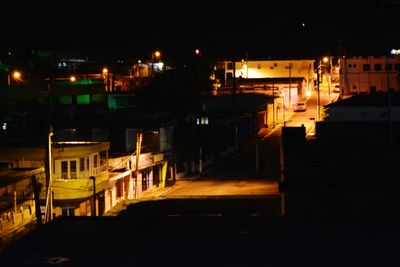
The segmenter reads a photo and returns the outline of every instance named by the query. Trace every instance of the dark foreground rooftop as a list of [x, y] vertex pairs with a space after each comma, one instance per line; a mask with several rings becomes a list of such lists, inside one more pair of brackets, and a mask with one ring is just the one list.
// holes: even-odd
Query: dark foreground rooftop
[[[247, 198], [245, 199], [185, 199], [156, 201], [137, 204], [128, 208], [123, 216], [94, 218], [80, 217], [59, 218], [4, 250], [0, 255], [1, 266], [45, 266], [57, 264], [64, 266], [391, 266], [398, 261], [397, 245], [400, 235], [397, 223], [393, 221], [368, 220], [368, 215], [360, 220], [348, 219], [332, 214], [337, 219], [317, 220], [293, 220], [286, 217], [265, 214], [272, 210], [266, 207], [268, 200], [261, 198]], [[213, 207], [211, 213], [204, 213], [205, 207]], [[235, 213], [232, 208], [235, 204], [238, 208]], [[229, 212], [224, 213], [225, 206]], [[152, 207], [156, 211], [151, 214]], [[370, 214], [370, 218], [374, 218], [374, 214]]]

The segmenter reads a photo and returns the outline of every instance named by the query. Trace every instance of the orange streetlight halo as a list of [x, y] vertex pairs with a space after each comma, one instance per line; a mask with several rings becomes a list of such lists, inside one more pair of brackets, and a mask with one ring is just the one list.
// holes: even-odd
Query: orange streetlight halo
[[75, 76], [71, 76], [70, 79], [71, 82], [75, 82], [76, 81], [76, 77]]
[[15, 71], [12, 73], [12, 77], [15, 79], [20, 79], [21, 77], [21, 72], [17, 71]]
[[160, 51], [155, 51], [154, 54], [155, 57], [158, 58], [162, 55], [161, 54]]

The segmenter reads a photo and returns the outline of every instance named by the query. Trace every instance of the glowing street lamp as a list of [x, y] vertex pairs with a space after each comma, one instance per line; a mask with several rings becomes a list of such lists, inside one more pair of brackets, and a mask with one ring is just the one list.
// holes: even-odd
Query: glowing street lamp
[[15, 80], [20, 81], [22, 77], [22, 75], [20, 71], [14, 70], [16, 71], [14, 71], [10, 74], [9, 72], [8, 75], [8, 86], [12, 85], [11, 84], [11, 78], [13, 78]]
[[152, 76], [154, 76], [154, 69], [155, 59], [159, 60], [161, 56], [161, 52], [157, 50], [158, 51], [155, 51], [152, 55]]
[[75, 76], [71, 76], [70, 79], [71, 82], [75, 82], [76, 81], [76, 77]]
[[107, 67], [104, 67], [102, 70], [103, 76], [104, 81], [105, 79], [105, 90], [106, 92], [109, 91], [109, 71]]
[[196, 55], [200, 55], [200, 50], [199, 49], [195, 49], [195, 53]]

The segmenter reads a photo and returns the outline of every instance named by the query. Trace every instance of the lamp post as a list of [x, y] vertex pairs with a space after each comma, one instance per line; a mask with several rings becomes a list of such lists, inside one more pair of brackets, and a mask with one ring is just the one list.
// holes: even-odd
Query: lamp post
[[93, 180], [93, 201], [92, 216], [95, 217], [96, 217], [96, 180], [95, 176], [90, 176], [89, 179]]
[[292, 63], [288, 63], [290, 64], [287, 67], [288, 70], [289, 68], [289, 111], [291, 108], [291, 70], [293, 66]]
[[20, 71], [14, 70], [16, 71], [11, 72], [13, 73], [8, 73], [7, 82], [8, 86], [12, 85], [11, 84], [11, 78], [15, 79], [13, 80], [19, 80], [17, 81], [21, 80], [22, 75]]
[[108, 92], [109, 90], [109, 71], [107, 67], [104, 67], [102, 70], [103, 76], [104, 81], [105, 79], [105, 91]]
[[321, 67], [321, 61], [320, 59], [318, 64], [317, 71], [317, 121], [320, 121], [320, 79], [321, 73], [320, 75]]
[[135, 174], [135, 187], [134, 192], [135, 190], [135, 196], [133, 197], [137, 198], [139, 197], [138, 184], [139, 163], [139, 159], [141, 151], [141, 147], [143, 136], [143, 132], [140, 130], [138, 130], [136, 134], [136, 155]]
[[156, 50], [153, 54], [152, 52], [152, 77], [154, 77], [155, 67], [154, 69], [155, 59], [157, 59], [158, 61], [161, 56], [161, 52], [157, 50], [157, 52]]
[[53, 127], [51, 126], [49, 127], [48, 142], [48, 171], [48, 184], [47, 189], [46, 204], [45, 223], [49, 222], [49, 221], [53, 220], [53, 195], [52, 184], [53, 180], [52, 176], [53, 172], [52, 163], [53, 163], [52, 152], [52, 145]]
[[328, 68], [328, 97], [330, 103], [331, 97], [330, 99], [331, 85], [332, 68], [332, 58], [330, 55], [328, 58], [326, 55], [323, 59], [324, 64], [329, 63]]

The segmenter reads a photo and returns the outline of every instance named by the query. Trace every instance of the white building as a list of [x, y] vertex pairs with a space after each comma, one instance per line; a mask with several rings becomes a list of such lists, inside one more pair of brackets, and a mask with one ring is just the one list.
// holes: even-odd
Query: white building
[[[235, 63], [235, 77], [247, 84], [251, 83], [255, 89], [264, 89], [266, 94], [275, 95], [284, 95], [286, 106], [288, 106], [290, 98], [290, 104], [295, 104], [298, 100], [303, 99], [310, 94], [314, 87], [314, 60], [305, 59], [303, 60], [270, 60], [248, 61], [243, 60]], [[224, 62], [225, 72], [225, 81], [229, 82], [233, 76], [233, 63], [229, 61]], [[280, 81], [275, 81], [277, 79]]]
[[379, 57], [368, 56], [358, 57], [342, 58], [340, 61], [340, 79], [341, 93], [345, 95], [352, 94], [376, 92], [387, 92], [389, 87], [390, 88], [395, 91], [399, 91], [399, 80], [400, 58], [392, 56], [387, 57], [381, 56]]
[[[52, 145], [51, 161], [52, 171], [51, 175], [54, 206], [53, 212], [55, 216], [64, 215], [70, 216], [74, 215], [81, 216], [91, 215], [93, 204], [92, 200], [93, 190], [93, 183], [90, 179], [90, 175], [96, 177], [96, 193], [100, 195], [97, 200], [98, 215], [106, 212], [104, 202], [107, 201], [103, 198], [104, 192], [109, 186], [108, 158], [109, 142], [59, 142]], [[36, 168], [45, 167], [47, 159], [46, 153], [46, 149], [42, 147], [10, 147], [10, 148], [0, 148], [0, 162], [6, 163], [12, 168]], [[40, 198], [43, 205], [41, 208], [45, 208], [46, 197], [48, 192], [41, 190], [40, 194]], [[39, 182], [43, 184], [44, 189], [48, 179], [44, 175]]]

